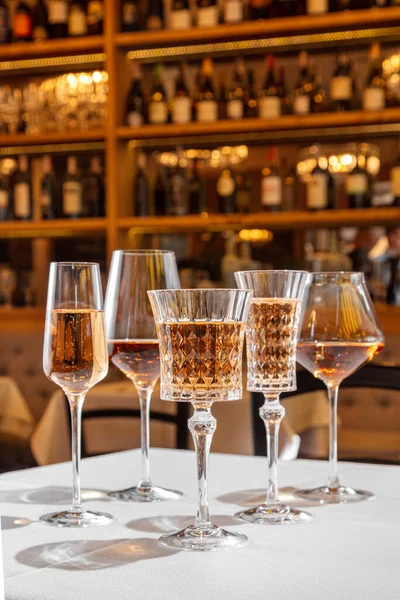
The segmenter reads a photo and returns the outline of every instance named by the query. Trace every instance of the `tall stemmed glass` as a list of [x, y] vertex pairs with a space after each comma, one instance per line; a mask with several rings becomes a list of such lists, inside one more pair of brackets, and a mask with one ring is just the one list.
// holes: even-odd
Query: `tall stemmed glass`
[[176, 533], [163, 535], [159, 541], [168, 547], [197, 551], [210, 551], [243, 545], [248, 540], [244, 535], [227, 531], [212, 524], [209, 516], [207, 479], [209, 451], [213, 435], [216, 429], [216, 420], [210, 412], [213, 401], [234, 400], [242, 398], [242, 354], [246, 320], [252, 291], [245, 290], [203, 290], [154, 291], [149, 294], [156, 322], [161, 355], [161, 398], [165, 400], [192, 402], [194, 413], [187, 423], [192, 434], [197, 455], [198, 509], [194, 525]]
[[324, 503], [338, 503], [355, 502], [373, 497], [372, 493], [343, 486], [339, 482], [337, 467], [337, 406], [339, 386], [343, 380], [369, 361], [384, 348], [384, 337], [362, 273], [338, 272], [312, 273], [307, 286], [303, 308], [302, 322], [297, 349], [297, 360], [302, 366], [324, 382], [327, 388], [330, 406], [329, 453], [329, 474], [326, 486], [297, 492], [296, 495]]
[[150, 402], [154, 387], [160, 376], [159, 350], [155, 324], [147, 291], [157, 289], [179, 288], [180, 284], [174, 252], [155, 250], [133, 250], [131, 251], [117, 251], [113, 253], [105, 301], [105, 319], [109, 356], [112, 363], [126, 375], [136, 387], [139, 397], [141, 416], [141, 452], [142, 458], [141, 477], [137, 485], [121, 491], [111, 492], [110, 496], [121, 500], [147, 502], [178, 499], [182, 493], [154, 486], [151, 480], [149, 455], [150, 437]]
[[108, 371], [108, 362], [102, 305], [102, 296], [99, 265], [94, 263], [52, 263], [50, 267], [46, 314], [43, 359], [44, 372], [50, 379], [62, 388], [68, 399], [71, 412], [73, 487], [72, 508], [58, 513], [42, 516], [41, 520], [54, 525], [69, 527], [83, 527], [91, 525], [103, 525], [112, 522], [113, 518], [110, 514], [84, 510], [81, 505], [80, 478], [79, 474], [81, 442], [81, 417], [82, 407], [88, 390], [104, 378]]
[[260, 416], [265, 423], [267, 440], [268, 472], [268, 483], [266, 501], [262, 505], [236, 514], [239, 518], [254, 523], [282, 525], [308, 521], [312, 518], [309, 513], [291, 508], [279, 501], [277, 477], [278, 443], [279, 427], [286, 411], [279, 401], [281, 393], [296, 389], [296, 340], [300, 305], [308, 273], [300, 271], [249, 271], [234, 273], [239, 288], [253, 290], [254, 294], [250, 309], [246, 340], [248, 368], [248, 390], [254, 392], [258, 391], [264, 394], [265, 402], [260, 409]]

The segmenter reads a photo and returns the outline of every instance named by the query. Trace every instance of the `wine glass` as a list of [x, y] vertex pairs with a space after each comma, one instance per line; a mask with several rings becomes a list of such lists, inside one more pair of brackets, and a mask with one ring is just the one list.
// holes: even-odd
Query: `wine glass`
[[245, 271], [235, 273], [236, 281], [240, 289], [252, 289], [254, 293], [250, 309], [246, 340], [248, 368], [248, 390], [254, 392], [263, 392], [266, 401], [260, 409], [260, 416], [265, 423], [267, 440], [268, 472], [268, 485], [265, 503], [237, 514], [239, 518], [254, 523], [281, 525], [310, 521], [312, 517], [309, 513], [291, 508], [279, 501], [277, 477], [278, 443], [279, 427], [286, 411], [279, 401], [281, 393], [296, 390], [296, 340], [301, 301], [307, 277], [307, 272], [299, 271]]
[[297, 361], [317, 378], [322, 380], [327, 388], [330, 407], [329, 448], [329, 474], [326, 486], [296, 492], [296, 496], [325, 503], [338, 503], [355, 502], [373, 497], [372, 493], [343, 486], [339, 482], [337, 467], [337, 409], [338, 393], [341, 382], [379, 353], [384, 348], [384, 337], [364, 279], [364, 274], [355, 272], [322, 272], [310, 274], [304, 299], [302, 321], [297, 348]]
[[207, 479], [209, 450], [217, 421], [210, 412], [213, 401], [234, 400], [242, 398], [242, 352], [247, 315], [252, 292], [248, 290], [199, 289], [187, 290], [151, 291], [149, 295], [155, 317], [161, 356], [161, 399], [166, 400], [192, 402], [194, 413], [187, 423], [192, 434], [197, 455], [198, 509], [195, 523], [181, 531], [161, 536], [160, 542], [167, 546], [184, 550], [209, 551], [244, 545], [248, 539], [245, 535], [227, 531], [211, 523], [208, 505], [208, 486]]
[[137, 485], [124, 490], [111, 492], [109, 496], [122, 500], [148, 502], [177, 499], [183, 495], [179, 492], [152, 485], [150, 473], [149, 448], [150, 444], [150, 401], [156, 383], [160, 376], [159, 350], [155, 324], [147, 291], [154, 289], [179, 288], [180, 282], [174, 253], [160, 250], [113, 251], [105, 302], [105, 318], [109, 357], [113, 364], [132, 381], [138, 392], [141, 416], [141, 444], [142, 468], [141, 477]]
[[44, 371], [48, 378], [61, 387], [68, 399], [71, 411], [72, 431], [73, 500], [71, 508], [61, 512], [42, 516], [40, 520], [54, 525], [68, 527], [84, 527], [92, 525], [104, 525], [114, 521], [110, 514], [84, 510], [81, 505], [80, 479], [81, 421], [82, 408], [87, 392], [107, 375], [108, 365], [99, 265], [94, 263], [64, 263], [51, 263], [49, 279], [44, 340], [43, 361]]

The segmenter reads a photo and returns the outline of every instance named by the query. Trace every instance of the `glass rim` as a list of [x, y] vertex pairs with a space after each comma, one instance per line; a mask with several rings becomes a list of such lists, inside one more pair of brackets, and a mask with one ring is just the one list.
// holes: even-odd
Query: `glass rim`
[[235, 271], [236, 274], [280, 274], [278, 273], [287, 274], [313, 274], [308, 271], [302, 270], [295, 270], [285, 269], [277, 270], [279, 269], [265, 270], [260, 269], [258, 270], [251, 270], [239, 271]]
[[113, 251], [113, 255], [118, 255], [116, 254], [123, 255], [128, 255], [126, 256], [133, 255], [131, 256], [140, 255], [154, 255], [152, 256], [161, 255], [176, 255], [173, 251], [157, 249], [140, 249], [136, 250], [115, 250]]
[[77, 262], [71, 261], [54, 261], [50, 263], [50, 266], [100, 266], [98, 262], [93, 262], [75, 261]]
[[336, 279], [342, 279], [346, 280], [346, 279], [350, 281], [354, 279], [361, 279], [361, 280], [365, 279], [364, 273], [359, 271], [322, 271], [318, 272], [310, 272], [309, 275], [312, 279], [320, 279], [318, 278], [324, 279], [324, 278], [333, 280]]
[[240, 293], [255, 292], [250, 289], [228, 288], [177, 288], [175, 289], [166, 289], [148, 290], [147, 292], [148, 294], [159, 293], [175, 294], [180, 292], [191, 293], [218, 292], [231, 293], [233, 292], [236, 293]]

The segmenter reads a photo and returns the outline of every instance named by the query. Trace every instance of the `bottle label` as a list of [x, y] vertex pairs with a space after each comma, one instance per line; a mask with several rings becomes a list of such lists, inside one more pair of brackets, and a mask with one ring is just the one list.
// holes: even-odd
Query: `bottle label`
[[196, 109], [197, 107], [197, 121], [202, 122], [207, 122], [216, 121], [218, 118], [218, 106], [216, 101], [210, 100], [201, 101], [197, 102]]
[[363, 173], [357, 173], [355, 174], [350, 174], [346, 177], [345, 188], [347, 194], [349, 195], [365, 193], [368, 188], [368, 181], [367, 176]]
[[94, 0], [89, 2], [88, 6], [87, 23], [90, 25], [95, 25], [103, 20], [104, 12], [103, 3], [100, 1]]
[[278, 176], [274, 176], [263, 177], [261, 183], [261, 202], [263, 206], [280, 206], [282, 199], [282, 179]]
[[332, 100], [347, 100], [351, 99], [353, 90], [352, 81], [349, 76], [336, 76], [331, 79], [330, 94]]
[[14, 204], [14, 208], [15, 216], [19, 218], [26, 218], [30, 216], [30, 188], [28, 183], [21, 182], [23, 183], [17, 183], [14, 188], [14, 197], [15, 195]]
[[81, 214], [82, 210], [82, 187], [80, 182], [68, 181], [63, 183], [63, 210], [64, 214], [69, 215], [77, 215]]
[[131, 3], [127, 4], [123, 5], [122, 19], [124, 24], [128, 25], [132, 25], [136, 23], [138, 19], [138, 17], [137, 8], [135, 4]]
[[192, 105], [190, 97], [176, 97], [174, 100], [172, 116], [173, 123], [188, 123], [191, 121]]
[[218, 181], [217, 182], [217, 192], [219, 196], [226, 197], [232, 195], [234, 191], [235, 187], [235, 183], [232, 177], [228, 176], [230, 177], [219, 177]]
[[400, 197], [400, 166], [396, 166], [391, 169], [391, 176], [392, 192], [393, 196], [397, 198]]
[[217, 6], [213, 6], [198, 8], [197, 13], [197, 25], [199, 26], [210, 27], [214, 26], [218, 24], [218, 11]]
[[142, 125], [143, 123], [143, 115], [136, 111], [132, 111], [127, 114], [126, 122], [127, 120], [127, 125], [130, 127], [137, 127]]
[[80, 10], [74, 10], [70, 12], [68, 22], [68, 30], [70, 35], [85, 35], [87, 32], [87, 25], [86, 16], [84, 12]]
[[227, 103], [227, 114], [228, 118], [233, 119], [242, 119], [243, 117], [244, 109], [243, 105], [243, 101], [239, 99], [235, 99], [233, 100], [229, 100]]
[[49, 5], [48, 18], [50, 24], [57, 24], [61, 23], [62, 24], [67, 22], [68, 18], [68, 3], [64, 0], [52, 0]]
[[295, 96], [293, 105], [294, 113], [298, 115], [306, 115], [310, 113], [310, 97], [306, 95], [297, 95], [299, 96]]
[[311, 174], [310, 179], [307, 183], [306, 192], [306, 200], [307, 208], [312, 209], [325, 209], [328, 205], [328, 178], [326, 174], [320, 173], [314, 173], [316, 174]]
[[259, 98], [259, 114], [260, 118], [266, 118], [264, 119], [280, 117], [281, 113], [281, 99], [276, 96], [266, 96]]
[[187, 9], [184, 10], [174, 11], [171, 12], [170, 25], [171, 29], [177, 30], [182, 29], [188, 29], [192, 26], [191, 19], [191, 11]]
[[224, 23], [235, 23], [243, 21], [243, 5], [242, 0], [225, 0], [224, 9]]
[[32, 33], [32, 20], [30, 14], [20, 13], [16, 13], [14, 20], [14, 35], [19, 38], [27, 38], [31, 37]]
[[385, 106], [385, 93], [383, 88], [374, 88], [370, 87], [365, 89], [363, 93], [363, 108], [366, 110], [382, 110]]
[[4, 190], [0, 190], [0, 208], [7, 208], [9, 204], [9, 195], [8, 191]]
[[307, 14], [323, 14], [328, 12], [328, 0], [307, 0]]
[[167, 122], [168, 115], [167, 106], [166, 102], [151, 102], [149, 105], [149, 119], [150, 123], [155, 124], [162, 124]]
[[33, 32], [33, 37], [36, 41], [43, 40], [47, 39], [49, 37], [48, 34], [47, 30], [44, 27], [40, 26], [35, 26]]

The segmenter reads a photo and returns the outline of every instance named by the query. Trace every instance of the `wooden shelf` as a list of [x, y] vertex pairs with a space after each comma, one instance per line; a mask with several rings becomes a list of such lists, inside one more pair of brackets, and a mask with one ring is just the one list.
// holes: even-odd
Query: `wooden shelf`
[[72, 237], [84, 233], [95, 234], [97, 235], [107, 230], [107, 218], [83, 218], [81, 219], [59, 219], [39, 221], [10, 221], [0, 222], [0, 238], [37, 237]]
[[166, 233], [220, 231], [232, 229], [234, 230], [254, 228], [265, 228], [273, 230], [300, 230], [317, 228], [351, 226], [393, 225], [400, 224], [400, 208], [390, 208], [352, 209], [314, 212], [302, 211], [295, 211], [276, 213], [263, 212], [250, 214], [214, 215], [191, 215], [179, 217], [144, 217], [120, 218], [117, 224], [119, 229], [123, 231], [130, 230], [134, 233], [140, 234], [149, 233]]
[[7, 61], [21, 59], [31, 59], [45, 57], [59, 57], [78, 54], [86, 54], [94, 52], [103, 52], [105, 41], [103, 36], [84, 36], [86, 37], [48, 40], [40, 42], [32, 42], [5, 44], [0, 45], [0, 53], [1, 61]]
[[0, 135], [0, 148], [4, 148], [14, 146], [39, 145], [55, 144], [82, 143], [94, 141], [103, 141], [105, 138], [105, 129], [91, 129], [89, 130], [81, 130], [64, 132], [50, 133], [46, 133], [34, 135], [20, 134]]
[[246, 136], [253, 133], [301, 131], [308, 130], [307, 135], [314, 135], [321, 129], [344, 127], [355, 127], [388, 124], [398, 124], [400, 120], [400, 108], [391, 108], [379, 111], [365, 111], [361, 110], [345, 112], [312, 114], [303, 116], [295, 115], [287, 115], [272, 119], [261, 119], [223, 120], [207, 123], [193, 122], [186, 124], [143, 125], [137, 128], [123, 127], [117, 128], [117, 137], [122, 140], [152, 140], [156, 143], [157, 139], [195, 137], [217, 135], [222, 134], [226, 136], [240, 134], [242, 138], [242, 143], [246, 143]]
[[216, 41], [225, 41], [243, 39], [253, 39], [270, 36], [276, 34], [287, 34], [298, 35], [306, 32], [341, 31], [375, 27], [379, 28], [392, 23], [397, 24], [400, 20], [400, 7], [390, 7], [381, 9], [371, 9], [319, 15], [306, 15], [302, 16], [244, 22], [239, 24], [225, 24], [212, 27], [195, 27], [185, 30], [172, 30], [148, 31], [115, 34], [115, 43], [117, 47], [127, 49], [157, 47], [198, 43], [204, 44]]

